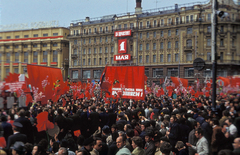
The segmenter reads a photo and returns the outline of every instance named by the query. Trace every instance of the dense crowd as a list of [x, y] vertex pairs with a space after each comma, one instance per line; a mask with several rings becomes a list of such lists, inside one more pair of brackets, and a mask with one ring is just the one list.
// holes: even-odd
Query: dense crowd
[[[125, 155], [201, 155], [223, 155], [240, 154], [240, 94], [231, 94], [224, 96], [217, 96], [216, 108], [212, 107], [211, 98], [201, 96], [193, 100], [189, 97], [178, 96], [176, 99], [166, 96], [157, 98], [152, 94], [147, 94], [144, 101], [139, 101], [120, 99], [110, 99], [110, 103], [106, 103], [104, 98], [96, 97], [89, 100], [81, 99], [75, 99], [70, 95], [63, 95], [56, 104], [49, 100], [47, 104], [43, 105], [39, 102], [34, 104], [30, 104], [25, 108], [19, 108], [16, 103], [12, 108], [7, 110], [1, 109], [0, 142], [0, 154], [11, 154], [15, 155], [19, 154], [36, 155], [54, 154], [63, 155]], [[37, 125], [38, 120], [37, 116], [43, 112], [47, 112], [49, 121], [56, 125], [53, 130], [39, 131]]]

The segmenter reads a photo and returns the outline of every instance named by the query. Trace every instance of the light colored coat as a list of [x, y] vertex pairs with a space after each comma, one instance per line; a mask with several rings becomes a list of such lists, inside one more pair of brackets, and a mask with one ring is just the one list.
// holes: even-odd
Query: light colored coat
[[116, 154], [117, 155], [131, 155], [131, 153], [129, 149], [124, 146], [124, 147], [119, 150]]
[[208, 155], [209, 153], [208, 142], [206, 138], [205, 137], [201, 137], [203, 138], [199, 139], [196, 145], [197, 146], [192, 146], [192, 148], [196, 150], [199, 155]]
[[145, 155], [145, 150], [141, 148], [137, 147], [133, 150], [132, 155]]

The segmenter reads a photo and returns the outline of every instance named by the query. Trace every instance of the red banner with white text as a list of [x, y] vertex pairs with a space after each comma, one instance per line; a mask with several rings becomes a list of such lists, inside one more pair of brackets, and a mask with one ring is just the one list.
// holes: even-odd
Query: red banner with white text
[[109, 88], [110, 96], [108, 94], [107, 97], [114, 97], [114, 95], [118, 95], [116, 96], [127, 99], [144, 100], [145, 96], [144, 90], [145, 72], [145, 67], [143, 66], [127, 66], [121, 67], [123, 66], [119, 67], [107, 67], [106, 72], [105, 79], [105, 83], [106, 81], [111, 84], [111, 87]]

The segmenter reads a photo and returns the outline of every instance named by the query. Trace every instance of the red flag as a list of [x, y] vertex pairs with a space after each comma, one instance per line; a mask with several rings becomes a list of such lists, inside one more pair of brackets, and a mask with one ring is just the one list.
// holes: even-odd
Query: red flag
[[180, 78], [181, 83], [182, 81], [183, 87], [188, 87], [188, 79]]
[[175, 85], [175, 87], [179, 86], [179, 82], [177, 77], [172, 77], [171, 75], [171, 79], [172, 81]]
[[74, 136], [79, 137], [81, 135], [81, 131], [80, 130], [76, 130], [75, 132], [74, 130]]
[[226, 86], [230, 85], [230, 79], [223, 77], [219, 76], [218, 78], [222, 80], [224, 82], [224, 86]]
[[44, 111], [46, 112], [42, 112], [39, 114], [38, 115], [36, 118], [37, 118], [37, 126], [36, 126], [38, 130], [38, 132], [42, 131], [46, 131], [48, 129], [52, 129], [54, 128], [54, 124], [48, 120], [48, 112]]

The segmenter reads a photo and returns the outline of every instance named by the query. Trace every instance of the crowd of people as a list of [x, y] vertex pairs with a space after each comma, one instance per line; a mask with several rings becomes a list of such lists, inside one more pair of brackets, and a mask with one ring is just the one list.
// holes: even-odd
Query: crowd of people
[[[74, 99], [70, 94], [62, 96], [56, 104], [49, 100], [47, 104], [43, 105], [39, 102], [34, 104], [30, 104], [25, 108], [19, 108], [16, 103], [11, 109], [1, 109], [0, 142], [0, 154], [26, 155], [44, 155], [48, 154], [69, 155], [235, 155], [240, 155], [240, 94], [229, 94], [225, 96], [218, 95], [215, 109], [212, 105], [211, 98], [201, 96], [193, 100], [189, 97], [178, 96], [176, 99], [166, 96], [158, 98], [151, 94], [146, 95], [145, 100], [141, 101], [118, 99], [110, 99], [110, 103], [105, 103], [105, 99], [98, 97], [91, 98], [90, 100], [82, 99]], [[56, 125], [50, 134], [48, 130], [39, 132], [37, 126], [37, 116], [43, 112], [47, 112], [49, 121]], [[66, 105], [62, 103], [66, 101]]]

